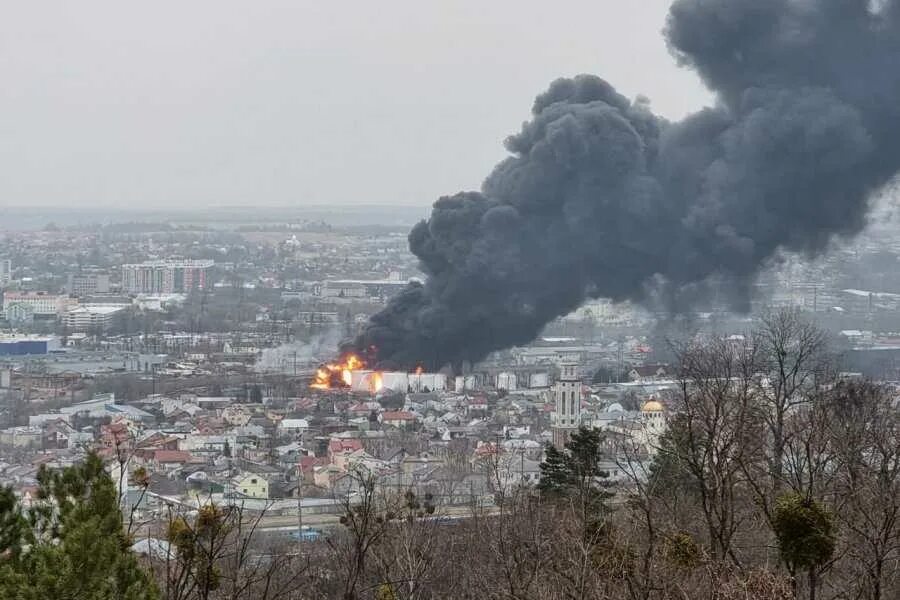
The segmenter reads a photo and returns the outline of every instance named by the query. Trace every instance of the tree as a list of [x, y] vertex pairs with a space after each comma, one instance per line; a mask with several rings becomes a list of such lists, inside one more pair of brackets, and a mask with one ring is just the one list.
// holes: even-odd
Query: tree
[[240, 506], [223, 506], [207, 503], [199, 508], [195, 516], [182, 513], [171, 515], [167, 530], [168, 551], [163, 559], [151, 562], [163, 583], [167, 600], [208, 600], [215, 598], [234, 600], [292, 600], [308, 582], [308, 561], [286, 547], [267, 543], [258, 535], [260, 523], [267, 510], [263, 510], [249, 518]]
[[598, 430], [581, 426], [571, 437], [562, 451], [548, 444], [545, 451], [545, 460], [540, 464], [541, 476], [538, 488], [557, 496], [566, 496], [574, 493], [599, 495], [599, 487], [602, 481], [609, 477], [609, 473], [601, 468], [602, 452], [602, 433]]
[[764, 409], [761, 413], [768, 429], [769, 439], [768, 465], [771, 482], [771, 494], [776, 495], [782, 484], [783, 459], [786, 445], [790, 442], [786, 421], [788, 416], [794, 408], [809, 401], [817, 385], [826, 376], [829, 366], [827, 358], [827, 340], [824, 332], [813, 324], [803, 319], [797, 310], [786, 309], [762, 318], [762, 326], [754, 335], [754, 345], [759, 348], [760, 365], [766, 379], [758, 389], [762, 397]]
[[[41, 470], [38, 475], [39, 484], [38, 501], [27, 513], [9, 500], [10, 491], [0, 492], [0, 520], [4, 547], [0, 549], [0, 555], [7, 554], [13, 558], [0, 565], [0, 597], [23, 599], [55, 598], [151, 600], [159, 597], [155, 586], [129, 549], [131, 541], [124, 530], [115, 487], [97, 454], [90, 454], [82, 464], [59, 471]], [[18, 551], [26, 544], [30, 546], [27, 552]], [[23, 526], [22, 518], [27, 518], [29, 527]]]
[[740, 569], [740, 558], [732, 546], [738, 531], [753, 509], [742, 501], [747, 483], [745, 465], [759, 462], [762, 449], [762, 435], [756, 397], [756, 375], [758, 367], [758, 348], [751, 344], [734, 344], [725, 340], [714, 340], [704, 344], [693, 343], [680, 352], [680, 412], [670, 425], [669, 447], [663, 449], [663, 457], [676, 470], [669, 475], [686, 482], [686, 488], [694, 494], [695, 504], [701, 513], [711, 555], [714, 560], [727, 560]]
[[845, 382], [837, 385], [828, 400], [831, 414], [829, 437], [836, 459], [833, 464], [834, 477], [833, 488], [840, 501], [840, 508], [835, 510], [836, 520], [846, 541], [848, 569], [845, 584], [858, 590], [859, 597], [869, 600], [880, 600], [891, 595], [891, 582], [896, 586], [898, 568], [900, 564], [900, 414], [894, 404], [894, 397], [891, 389], [867, 382]]
[[778, 542], [781, 557], [793, 578], [799, 570], [806, 570], [808, 574], [810, 600], [815, 600], [817, 585], [816, 577], [818, 568], [825, 564], [832, 556], [836, 546], [833, 515], [819, 503], [795, 493], [790, 493], [780, 496], [775, 504], [773, 524]]

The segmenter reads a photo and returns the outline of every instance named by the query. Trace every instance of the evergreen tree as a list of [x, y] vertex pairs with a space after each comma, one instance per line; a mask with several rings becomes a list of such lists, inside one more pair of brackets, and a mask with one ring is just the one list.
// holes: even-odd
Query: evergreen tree
[[814, 599], [817, 583], [817, 570], [830, 560], [835, 551], [836, 539], [833, 514], [816, 501], [796, 493], [787, 493], [778, 498], [775, 504], [773, 523], [773, 528], [777, 538], [781, 557], [793, 578], [799, 571], [805, 570], [809, 579], [810, 597]]
[[545, 459], [540, 466], [541, 476], [538, 488], [543, 491], [560, 496], [576, 494], [584, 494], [600, 499], [606, 495], [601, 489], [604, 480], [609, 477], [609, 473], [601, 468], [601, 462], [603, 458], [602, 446], [603, 436], [599, 430], [581, 426], [571, 437], [562, 451], [551, 445], [546, 446]]
[[147, 573], [141, 569], [129, 548], [131, 541], [125, 533], [115, 486], [98, 456], [90, 454], [83, 464], [56, 471], [43, 469], [37, 474], [40, 486], [36, 506], [26, 512], [13, 501], [9, 489], [0, 493], [0, 556], [7, 558], [0, 562], [0, 597], [21, 600], [35, 600], [48, 598], [98, 600], [104, 599], [151, 600], [158, 598], [157, 590]]

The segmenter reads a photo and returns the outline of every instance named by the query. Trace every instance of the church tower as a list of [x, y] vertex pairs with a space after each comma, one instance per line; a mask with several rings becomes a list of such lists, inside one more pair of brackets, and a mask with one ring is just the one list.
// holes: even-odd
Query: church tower
[[581, 418], [581, 382], [577, 363], [566, 362], [560, 365], [560, 376], [554, 387], [555, 401], [555, 416], [552, 429], [553, 443], [558, 449], [562, 449], [571, 436], [579, 427]]

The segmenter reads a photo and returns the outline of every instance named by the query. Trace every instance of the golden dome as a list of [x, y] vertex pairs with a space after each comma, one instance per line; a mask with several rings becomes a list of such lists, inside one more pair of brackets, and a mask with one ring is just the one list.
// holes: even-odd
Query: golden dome
[[655, 400], [648, 400], [641, 408], [641, 412], [664, 412], [665, 409], [661, 403]]

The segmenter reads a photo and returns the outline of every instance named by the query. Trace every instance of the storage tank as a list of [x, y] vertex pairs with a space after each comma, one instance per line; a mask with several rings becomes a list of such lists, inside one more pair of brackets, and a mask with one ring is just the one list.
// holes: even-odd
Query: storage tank
[[431, 392], [440, 391], [447, 389], [447, 376], [442, 373], [410, 373], [409, 378], [409, 385], [414, 392], [423, 392], [427, 390]]
[[390, 390], [403, 393], [407, 392], [409, 388], [408, 374], [406, 372], [394, 371], [382, 372], [382, 382], [384, 390]]
[[351, 389], [354, 391], [363, 392], [370, 391], [371, 381], [371, 377], [374, 371], [368, 370], [356, 370], [351, 372]]
[[529, 379], [529, 388], [544, 388], [549, 387], [549, 375], [545, 372], [540, 373], [532, 373]]
[[507, 372], [503, 372], [498, 375], [497, 379], [497, 383], [496, 387], [499, 389], [510, 391], [516, 390], [517, 377], [514, 373]]

